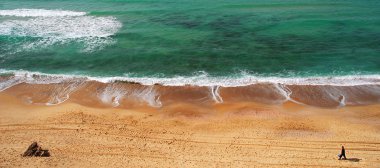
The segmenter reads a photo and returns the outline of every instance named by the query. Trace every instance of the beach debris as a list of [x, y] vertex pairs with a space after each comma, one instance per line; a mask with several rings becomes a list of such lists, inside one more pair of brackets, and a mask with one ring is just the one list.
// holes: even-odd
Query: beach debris
[[33, 142], [24, 153], [22, 156], [25, 157], [33, 157], [31, 156], [40, 157], [50, 157], [50, 155], [49, 150], [43, 149], [36, 143], [38, 142]]

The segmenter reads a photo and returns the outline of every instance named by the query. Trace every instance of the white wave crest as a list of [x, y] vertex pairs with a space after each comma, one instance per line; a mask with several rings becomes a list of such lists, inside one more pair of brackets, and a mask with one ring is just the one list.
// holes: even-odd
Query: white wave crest
[[[160, 84], [166, 86], [183, 86], [187, 85], [198, 86], [209, 86], [234, 87], [245, 86], [262, 83], [270, 83], [288, 85], [318, 85], [341, 86], [375, 85], [380, 85], [380, 75], [354, 75], [346, 76], [324, 77], [304, 77], [306, 78], [298, 77], [289, 78], [275, 77], [260, 77], [251, 75], [247, 75], [239, 77], [215, 77], [205, 74], [197, 76], [188, 76], [190, 77], [181, 76], [168, 78], [150, 77], [130, 77], [126, 76], [110, 77], [98, 77], [75, 75], [53, 74], [49, 74], [38, 72], [34, 72], [19, 70], [8, 70], [0, 69], [0, 74], [11, 74], [19, 78], [24, 78], [30, 83], [33, 81], [38, 81], [38, 83], [56, 83], [62, 80], [76, 78], [91, 81], [96, 81], [104, 83], [111, 83], [117, 81], [124, 81], [138, 83], [149, 86], [150, 85]], [[290, 93], [283, 93], [286, 95]]]
[[15, 9], [11, 10], [0, 10], [0, 16], [7, 16], [26, 17], [44, 17], [69, 16], [81, 16], [86, 15], [86, 12], [67, 11], [63, 10], [55, 10], [37, 9]]
[[[11, 48], [17, 48], [21, 47], [21, 51], [34, 49], [42, 47], [48, 47], [55, 44], [65, 44], [71, 42], [76, 42], [83, 43], [84, 47], [83, 51], [87, 52], [96, 49], [101, 49], [105, 46], [113, 43], [114, 41], [110, 36], [114, 35], [123, 25], [114, 17], [103, 17], [85, 16], [85, 12], [78, 12], [50, 10], [42, 10], [41, 14], [31, 12], [32, 10], [28, 10], [20, 15], [37, 16], [29, 19], [13, 19], [0, 22], [0, 35], [14, 37], [32, 37], [36, 40], [20, 43], [22, 44], [16, 44]], [[6, 15], [7, 13], [3, 11]], [[10, 14], [9, 10], [8, 14]], [[51, 16], [53, 17], [46, 17]]]
[[353, 75], [347, 76], [325, 77], [291, 77], [287, 78], [279, 77], [268, 77], [254, 76], [250, 75], [239, 77], [215, 77], [206, 75], [204, 76], [187, 76], [189, 77], [182, 76], [166, 78], [154, 77], [127, 77], [129, 76], [121, 77], [88, 77], [89, 79], [94, 80], [105, 83], [116, 81], [126, 81], [131, 82], [140, 83], [144, 85], [149, 85], [160, 84], [166, 86], [182, 86], [186, 85], [201, 86], [214, 86], [231, 87], [246, 86], [254, 84], [263, 83], [275, 83], [289, 85], [320, 85], [343, 86], [370, 85], [380, 85], [380, 75]]
[[21, 83], [34, 84], [55, 84], [69, 82], [73, 80], [77, 82], [83, 82], [87, 80], [87, 78], [80, 77], [78, 78], [72, 76], [58, 75], [51, 75], [40, 73], [31, 73], [27, 71], [13, 71], [1, 70], [0, 68], [0, 74], [7, 74], [11, 73], [13, 75], [2, 79], [0, 77], [0, 92], [5, 90], [11, 87]]
[[115, 18], [111, 17], [103, 17], [84, 16], [80, 17], [61, 17], [47, 18], [41, 17], [25, 20], [9, 20], [5, 21], [0, 24], [0, 35], [18, 36], [39, 37], [57, 39], [87, 38], [96, 37], [107, 37], [113, 35], [121, 26], [119, 22]]

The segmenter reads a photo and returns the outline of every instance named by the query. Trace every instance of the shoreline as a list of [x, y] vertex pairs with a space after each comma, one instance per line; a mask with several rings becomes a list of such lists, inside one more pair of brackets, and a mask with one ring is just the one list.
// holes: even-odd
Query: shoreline
[[139, 83], [123, 82], [118, 81], [107, 83], [81, 79], [66, 79], [56, 78], [47, 80], [54, 80], [54, 83], [46, 83], [46, 79], [42, 76], [35, 76], [27, 80], [20, 80], [9, 76], [0, 78], [0, 92], [15, 96], [26, 104], [51, 105], [57, 105], [69, 100], [79, 104], [91, 107], [115, 107], [131, 109], [136, 107], [143, 108], [147, 107], [159, 109], [159, 108], [183, 103], [201, 107], [211, 107], [217, 104], [248, 102], [262, 103], [270, 105], [274, 104], [278, 105], [291, 102], [306, 106], [310, 106], [324, 108], [340, 108], [346, 106], [359, 106], [380, 104], [380, 85], [331, 86], [329, 85], [288, 85], [277, 83], [261, 83], [237, 87], [207, 86], [200, 86], [186, 85], [182, 86], [148, 85], [143, 85]]
[[[70, 100], [55, 106], [34, 105], [26, 104], [13, 95], [0, 92], [0, 130], [3, 136], [0, 138], [2, 149], [0, 153], [2, 159], [0, 165], [6, 167], [22, 166], [59, 167], [76, 166], [80, 167], [125, 166], [133, 166], [152, 167], [158, 166], [173, 167], [184, 166], [188, 167], [219, 166], [245, 167], [249, 166], [272, 167], [375, 167], [380, 165], [379, 155], [380, 143], [379, 105], [344, 107], [336, 109], [301, 106], [290, 102], [280, 105], [272, 105], [248, 102], [225, 104], [217, 104], [213, 106], [213, 112], [187, 104], [177, 104], [157, 110], [149, 107], [143, 108], [128, 109], [107, 107], [85, 106], [75, 103]], [[37, 141], [45, 148], [50, 150], [52, 157], [46, 158], [22, 158], [20, 155], [32, 141]], [[341, 145], [345, 145], [347, 152], [347, 157], [354, 160], [339, 161], [336, 156], [339, 152]]]
[[10, 70], [0, 69], [0, 80], [5, 80], [9, 79], [27, 83], [50, 84], [59, 83], [65, 81], [75, 81], [73, 80], [89, 82], [110, 83], [121, 83], [138, 84], [148, 86], [152, 85], [171, 86], [184, 86], [207, 87], [213, 86], [228, 87], [242, 87], [257, 84], [274, 83], [286, 85], [300, 85], [323, 86], [347, 86], [370, 85], [380, 85], [380, 74], [364, 74], [360, 73], [346, 74], [334, 74], [303, 76], [277, 76], [277, 74], [266, 76], [251, 74], [244, 72], [238, 73], [231, 76], [212, 76], [207, 73], [202, 71], [189, 76], [160, 77], [152, 76], [142, 77], [130, 76], [126, 74], [122, 76], [94, 76], [62, 74], [51, 74], [34, 71], [16, 70]]

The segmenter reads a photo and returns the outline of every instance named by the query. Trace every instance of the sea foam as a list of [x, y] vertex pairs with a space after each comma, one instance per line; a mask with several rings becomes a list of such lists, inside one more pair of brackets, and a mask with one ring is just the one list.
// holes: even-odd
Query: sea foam
[[[137, 83], [148, 86], [158, 84], [165, 86], [184, 86], [188, 85], [195, 86], [206, 86], [210, 87], [214, 86], [229, 87], [237, 87], [263, 83], [270, 83], [286, 85], [307, 85], [318, 86], [322, 85], [331, 86], [348, 86], [371, 85], [380, 85], [380, 75], [359, 75], [333, 76], [299, 77], [264, 77], [245, 74], [244, 76], [234, 77], [225, 77], [211, 76], [206, 74], [191, 76], [161, 77], [134, 77], [126, 75], [124, 76], [102, 77], [78, 75], [56, 74], [49, 74], [38, 72], [33, 72], [21, 70], [8, 70], [0, 69], [0, 74], [9, 74], [17, 79], [27, 83], [36, 83], [40, 84], [59, 83], [62, 81], [71, 80], [80, 80], [95, 81], [103, 83], [112, 83], [118, 81]], [[280, 88], [280, 90], [284, 90], [284, 94], [289, 96], [289, 92], [288, 89]], [[211, 90], [217, 90], [217, 87]]]
[[[55, 10], [33, 9], [17, 9], [15, 10], [0, 10], [0, 16], [17, 16], [16, 18], [8, 19], [4, 21], [0, 22], [0, 35], [12, 37], [31, 37], [36, 39], [32, 41], [24, 42], [15, 46], [10, 48], [17, 48], [21, 47], [22, 51], [51, 46], [56, 44], [60, 45], [72, 42], [83, 43], [84, 45], [83, 51], [87, 52], [103, 48], [103, 47], [113, 43], [114, 41], [110, 36], [114, 35], [123, 26], [115, 17], [101, 17], [89, 16], [84, 12], [65, 11]], [[27, 19], [18, 19], [17, 17], [32, 17]]]
[[86, 12], [67, 11], [63, 10], [55, 10], [37, 9], [15, 9], [11, 10], [0, 10], [0, 16], [7, 16], [26, 17], [46, 17], [65, 16], [81, 16], [86, 15]]

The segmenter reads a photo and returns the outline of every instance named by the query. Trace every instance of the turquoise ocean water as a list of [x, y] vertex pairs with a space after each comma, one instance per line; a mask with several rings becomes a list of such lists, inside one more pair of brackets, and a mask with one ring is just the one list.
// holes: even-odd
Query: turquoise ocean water
[[284, 78], [376, 75], [380, 75], [380, 0], [346, 0], [342, 1], [314, 0], [179, 0], [172, 1], [166, 0], [80, 0], [0, 0], [0, 70], [5, 71], [20, 71], [39, 72], [49, 74], [58, 74], [100, 77], [131, 77], [135, 79], [158, 78], [173, 78], [177, 77], [188, 78], [199, 76], [231, 78], [247, 75], [258, 77], [279, 77]]

